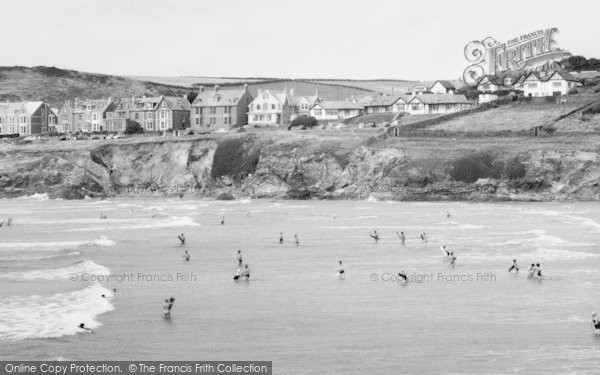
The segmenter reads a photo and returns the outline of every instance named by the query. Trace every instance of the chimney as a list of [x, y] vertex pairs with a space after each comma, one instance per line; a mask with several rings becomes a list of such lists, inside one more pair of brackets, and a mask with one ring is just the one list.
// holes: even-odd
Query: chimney
[[248, 92], [248, 85], [246, 84], [244, 84], [244, 92]]
[[294, 88], [291, 88], [290, 91], [290, 96], [292, 96], [293, 97], [295, 92]]
[[220, 89], [220, 86], [219, 85], [215, 85], [214, 88], [215, 94], [219, 93]]
[[199, 86], [199, 93], [202, 93], [204, 90], [204, 86], [200, 85], [202, 86]]

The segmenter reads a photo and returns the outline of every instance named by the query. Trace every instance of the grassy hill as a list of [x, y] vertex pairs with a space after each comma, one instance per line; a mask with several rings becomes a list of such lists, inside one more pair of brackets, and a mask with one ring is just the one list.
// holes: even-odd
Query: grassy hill
[[0, 67], [0, 101], [35, 100], [43, 100], [56, 107], [66, 100], [77, 97], [82, 98], [119, 97], [165, 95], [183, 95], [189, 92], [190, 88], [165, 85], [141, 81], [115, 76], [80, 72], [72, 70], [66, 70], [53, 67], [26, 67], [17, 66], [13, 67]]

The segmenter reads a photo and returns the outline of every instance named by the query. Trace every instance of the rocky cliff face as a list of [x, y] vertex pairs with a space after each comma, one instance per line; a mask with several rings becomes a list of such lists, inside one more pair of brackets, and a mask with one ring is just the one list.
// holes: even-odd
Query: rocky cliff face
[[[370, 196], [386, 200], [564, 200], [573, 199], [596, 200], [600, 198], [600, 149], [589, 143], [582, 146], [555, 147], [551, 150], [511, 147], [510, 142], [500, 148], [488, 147], [486, 161], [491, 173], [458, 178], [457, 168], [465, 167], [457, 161], [474, 154], [473, 147], [455, 147], [448, 153], [426, 145], [408, 147], [401, 142], [397, 144], [333, 143], [328, 139], [295, 137], [286, 141], [254, 135], [237, 135], [219, 139], [178, 140], [145, 143], [107, 144], [91, 150], [60, 151], [11, 150], [0, 153], [0, 197], [13, 197], [45, 192], [52, 198], [78, 199], [87, 196], [97, 197], [127, 195], [142, 195], [275, 198], [364, 199]], [[523, 175], [506, 174], [501, 167], [511, 160], [519, 160]]]

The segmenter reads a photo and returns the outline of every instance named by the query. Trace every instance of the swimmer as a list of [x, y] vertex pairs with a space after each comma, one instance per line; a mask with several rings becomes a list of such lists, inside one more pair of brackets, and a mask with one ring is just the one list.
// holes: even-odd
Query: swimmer
[[451, 216], [448, 210], [446, 213], [446, 217], [449, 219]]
[[340, 277], [344, 277], [345, 275], [345, 270], [342, 264], [342, 260], [339, 260], [339, 262], [337, 268], [337, 275]]
[[427, 243], [428, 241], [427, 234], [424, 232], [422, 235], [422, 239], [424, 243]]
[[7, 226], [11, 226], [13, 218], [11, 217], [9, 218], [8, 218], [7, 222]]
[[91, 328], [85, 327], [85, 324], [84, 323], [80, 323], [78, 327], [81, 329], [82, 329], [88, 332], [92, 332], [93, 330]]
[[541, 267], [539, 263], [536, 264], [536, 268], [537, 274], [535, 275], [539, 278], [542, 278], [542, 272]]
[[396, 232], [396, 233], [398, 236], [401, 242], [401, 245], [404, 246], [406, 241], [406, 238], [404, 232], [400, 232], [400, 233], [399, 235], [397, 231]]
[[283, 233], [281, 232], [280, 231], [279, 244], [283, 244]]
[[190, 255], [186, 249], [185, 254], [184, 256], [183, 256], [186, 262], [188, 262], [190, 259]]
[[178, 238], [180, 241], [180, 245], [185, 245], [185, 237], [183, 233], [179, 235], [178, 234]]
[[404, 271], [402, 269], [402, 271], [398, 273], [399, 281], [403, 281], [404, 283], [408, 282], [408, 278]]
[[370, 235], [375, 241], [375, 243], [379, 243], [377, 242], [381, 239], [380, 238], [376, 230], [373, 231], [375, 232], [371, 235]]
[[236, 273], [233, 278], [234, 281], [238, 281], [241, 277], [242, 275], [242, 271], [239, 267], [237, 271], [236, 272]]
[[527, 278], [532, 278], [534, 275], [536, 270], [535, 268], [535, 264], [532, 263], [529, 267], [528, 270], [528, 274]]
[[450, 256], [450, 252], [447, 250], [446, 245], [442, 245], [440, 248], [445, 257], [448, 258]]
[[221, 225], [224, 225], [225, 221], [224, 216], [223, 216], [221, 221]]
[[597, 317], [596, 314], [596, 312], [593, 312], [592, 317], [592, 327], [595, 329], [600, 329], [600, 322]]
[[238, 250], [238, 256], [237, 258], [238, 262], [238, 266], [241, 267], [242, 267], [243, 261], [241, 253], [241, 250]]
[[513, 263], [511, 267], [510, 267], [508, 271], [509, 273], [514, 269], [517, 273], [519, 270], [519, 269], [516, 259], [513, 259]]
[[295, 241], [294, 241], [296, 246], [299, 246], [299, 240], [297, 236], [298, 235], [294, 235]]

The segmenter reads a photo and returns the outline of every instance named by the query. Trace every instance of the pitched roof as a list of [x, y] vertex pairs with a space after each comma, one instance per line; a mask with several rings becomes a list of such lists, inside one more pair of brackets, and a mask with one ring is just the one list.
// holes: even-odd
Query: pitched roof
[[363, 105], [359, 103], [351, 101], [323, 101], [323, 102], [315, 104], [315, 106], [320, 106], [324, 109], [328, 110], [341, 109], [364, 109]]
[[43, 103], [42, 101], [36, 101], [34, 102], [26, 102], [24, 103], [25, 107], [29, 114], [32, 114], [39, 109], [40, 106], [44, 104]]
[[21, 113], [15, 113], [15, 111], [18, 112], [24, 111], [31, 115], [36, 111], [37, 111], [40, 106], [45, 103], [42, 101], [34, 101], [32, 102], [16, 102], [0, 103], [0, 114], [5, 115], [18, 115]]
[[220, 90], [216, 92], [213, 90], [209, 90], [200, 92], [193, 102], [193, 106], [198, 107], [206, 107], [229, 106], [236, 105], [245, 93], [245, 90], [241, 89], [236, 90], [232, 89], [230, 90]]
[[450, 90], [456, 90], [456, 88], [450, 81], [446, 80], [439, 80], [429, 87], [430, 90], [436, 83], [440, 83], [445, 89]]
[[548, 78], [549, 81], [553, 76], [557, 74], [561, 76], [564, 80], [569, 81], [579, 82], [579, 79], [575, 78], [574, 76], [567, 72], [559, 71], [555, 71], [555, 72], [551, 74]]
[[428, 104], [453, 104], [460, 103], [469, 104], [469, 102], [464, 95], [437, 94], [424, 94], [413, 97], [410, 101], [411, 102], [417, 98], [421, 103]]

